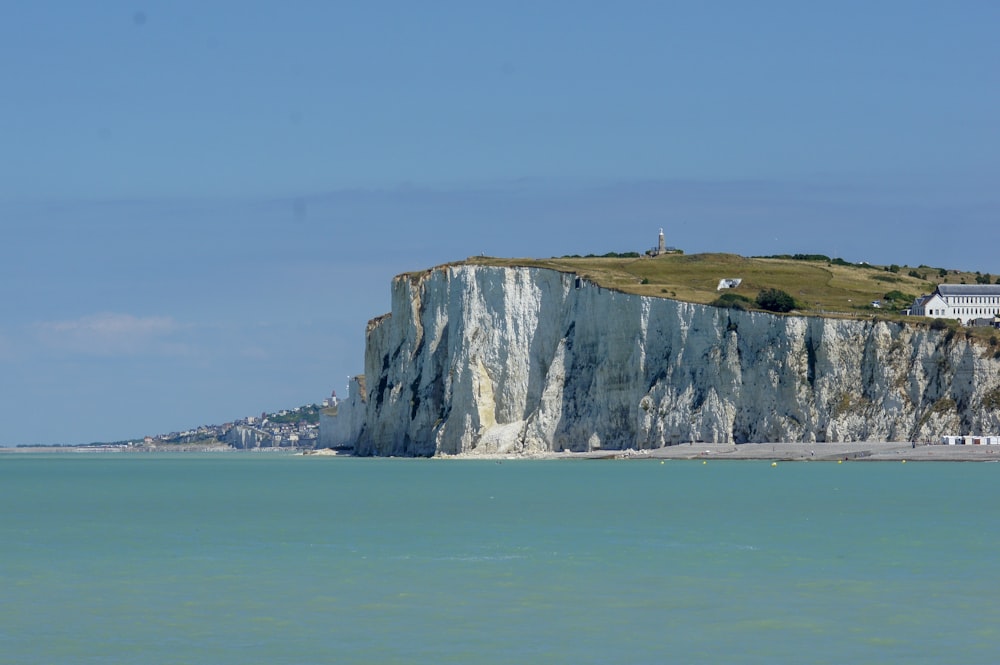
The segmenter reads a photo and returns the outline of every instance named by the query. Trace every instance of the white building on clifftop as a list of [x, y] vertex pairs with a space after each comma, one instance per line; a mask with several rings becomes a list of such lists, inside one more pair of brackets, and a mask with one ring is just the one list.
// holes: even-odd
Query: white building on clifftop
[[956, 319], [967, 325], [971, 320], [993, 318], [1000, 316], [1000, 285], [984, 285], [940, 284], [932, 294], [918, 297], [911, 307], [910, 314], [914, 316], [923, 316], [935, 318]]

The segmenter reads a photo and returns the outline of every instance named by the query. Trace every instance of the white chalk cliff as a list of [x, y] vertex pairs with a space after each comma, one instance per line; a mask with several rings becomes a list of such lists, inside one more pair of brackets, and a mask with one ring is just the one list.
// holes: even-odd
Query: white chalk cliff
[[967, 340], [964, 334], [890, 322], [771, 315], [626, 294], [598, 287], [575, 276], [546, 269], [458, 265], [395, 278], [392, 285], [392, 312], [368, 323], [364, 383], [353, 384], [350, 397], [338, 407], [337, 443], [354, 442], [360, 455], [422, 455], [472, 453], [527, 454], [544, 451], [655, 448], [684, 442], [847, 441], [900, 441], [937, 439], [942, 433], [1000, 433], [1000, 364], [991, 348]]

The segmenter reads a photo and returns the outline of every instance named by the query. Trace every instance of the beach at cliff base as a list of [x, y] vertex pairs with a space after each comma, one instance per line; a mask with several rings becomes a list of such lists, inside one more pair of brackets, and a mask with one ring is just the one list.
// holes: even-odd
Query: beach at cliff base
[[774, 461], [954, 461], [974, 461], [985, 462], [1000, 461], [1000, 446], [976, 445], [946, 445], [905, 442], [865, 442], [799, 443], [778, 442], [772, 443], [717, 444], [713, 443], [687, 443], [653, 449], [597, 450], [582, 452], [569, 451], [523, 455], [474, 453], [439, 457], [458, 459], [582, 459], [607, 460], [751, 460]]

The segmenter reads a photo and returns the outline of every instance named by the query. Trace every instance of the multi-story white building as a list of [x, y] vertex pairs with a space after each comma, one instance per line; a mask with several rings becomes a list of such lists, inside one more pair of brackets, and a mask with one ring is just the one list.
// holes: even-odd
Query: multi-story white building
[[916, 316], [925, 316], [934, 318], [957, 319], [966, 325], [974, 319], [988, 319], [1000, 316], [1000, 285], [940, 284], [932, 294], [918, 297], [911, 308], [910, 314]]

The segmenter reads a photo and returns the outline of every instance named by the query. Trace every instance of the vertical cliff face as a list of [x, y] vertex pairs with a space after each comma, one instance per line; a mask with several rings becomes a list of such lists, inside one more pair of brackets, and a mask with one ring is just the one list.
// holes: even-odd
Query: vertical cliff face
[[391, 314], [370, 323], [365, 361], [366, 395], [350, 408], [364, 410], [362, 420], [355, 415], [358, 454], [419, 455], [470, 453], [523, 453], [569, 450], [652, 448], [688, 441], [733, 442], [790, 441], [922, 440], [948, 433], [1000, 431], [1000, 362], [960, 335], [886, 322], [776, 316], [624, 294], [595, 286], [571, 275], [543, 269], [457, 266], [394, 279]]

